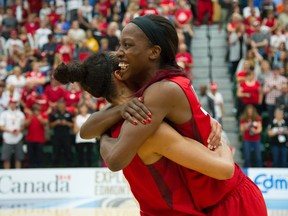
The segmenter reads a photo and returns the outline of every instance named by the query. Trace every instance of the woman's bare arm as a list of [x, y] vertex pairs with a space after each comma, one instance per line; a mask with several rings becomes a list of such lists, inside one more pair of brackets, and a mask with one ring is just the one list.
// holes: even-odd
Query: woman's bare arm
[[145, 164], [150, 164], [156, 162], [151, 155], [152, 151], [155, 156], [155, 160], [158, 160], [157, 155], [163, 156], [175, 162], [176, 163], [188, 168], [199, 172], [205, 175], [221, 180], [228, 179], [232, 177], [234, 173], [234, 164], [233, 157], [232, 153], [223, 137], [222, 140], [222, 145], [218, 147], [215, 151], [211, 151], [202, 144], [192, 139], [182, 136], [175, 130], [171, 126], [166, 123], [162, 123], [158, 129], [143, 145], [139, 150], [138, 154]]
[[81, 127], [80, 132], [80, 137], [84, 139], [91, 139], [101, 135], [114, 125], [121, 120], [122, 120], [121, 111], [123, 108], [121, 104], [117, 106], [110, 109], [104, 110], [99, 111], [92, 114], [90, 116], [86, 121]]

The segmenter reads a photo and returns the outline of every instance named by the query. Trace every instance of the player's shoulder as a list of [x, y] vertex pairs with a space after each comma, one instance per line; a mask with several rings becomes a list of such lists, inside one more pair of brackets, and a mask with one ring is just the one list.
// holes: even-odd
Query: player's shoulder
[[168, 80], [162, 80], [157, 82], [156, 82], [151, 85], [145, 90], [144, 95], [147, 94], [155, 93], [159, 94], [164, 93], [167, 95], [169, 95], [169, 93], [176, 93], [180, 91], [182, 91], [180, 86], [176, 83], [172, 81]]

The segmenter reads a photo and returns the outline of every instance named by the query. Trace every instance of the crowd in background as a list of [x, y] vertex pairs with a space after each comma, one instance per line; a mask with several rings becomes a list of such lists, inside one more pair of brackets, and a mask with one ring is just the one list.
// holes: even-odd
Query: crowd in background
[[[217, 2], [209, 0], [39, 0], [0, 0], [0, 128], [2, 135], [1, 157], [4, 168], [76, 166], [103, 166], [98, 150], [97, 139], [84, 140], [79, 137], [79, 129], [91, 113], [98, 111], [108, 104], [104, 99], [91, 97], [87, 92], [82, 91], [76, 83], [64, 86], [59, 84], [52, 76], [53, 71], [61, 62], [68, 63], [75, 60], [82, 61], [93, 52], [117, 50], [121, 31], [134, 17], [150, 14], [159, 14], [170, 20], [176, 27], [179, 39], [179, 48], [175, 60], [187, 73], [193, 84], [193, 60], [191, 50], [191, 43], [194, 33], [192, 27], [204, 24], [213, 25], [213, 12], [216, 3], [220, 8], [219, 31], [227, 31], [227, 60], [230, 64], [229, 70], [231, 82], [235, 83], [235, 107], [237, 111], [236, 117], [239, 123], [239, 131], [243, 137], [244, 166], [270, 166], [263, 159], [261, 138], [264, 131], [269, 136], [273, 150], [273, 166], [287, 166], [287, 143], [288, 91], [287, 81], [288, 69], [287, 58], [288, 38], [288, 3], [268, 0], [249, 1], [223, 0]], [[224, 101], [216, 83], [211, 83], [208, 89], [204, 84], [200, 89], [200, 99], [205, 109], [222, 124], [224, 113]], [[51, 149], [52, 158], [44, 160], [46, 149]], [[267, 112], [267, 125], [262, 121]], [[250, 156], [251, 150], [255, 150], [255, 155]]]

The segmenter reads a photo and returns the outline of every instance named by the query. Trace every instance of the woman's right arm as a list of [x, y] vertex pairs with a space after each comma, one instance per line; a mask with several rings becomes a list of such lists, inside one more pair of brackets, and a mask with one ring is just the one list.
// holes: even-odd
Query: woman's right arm
[[94, 113], [90, 115], [90, 116], [86, 121], [81, 127], [80, 132], [80, 137], [84, 139], [91, 139], [101, 135], [122, 119], [121, 112], [123, 108], [123, 105], [119, 105], [112, 108], [106, 110], [102, 110]]
[[[148, 154], [152, 151], [157, 155], [161, 155], [187, 168], [194, 170], [198, 172], [216, 179], [223, 180], [228, 179], [232, 177], [234, 173], [234, 165], [233, 156], [231, 151], [225, 140], [222, 137], [222, 145], [218, 147], [214, 152], [210, 150], [202, 144], [192, 139], [182, 136], [175, 130], [171, 126], [166, 123], [162, 123], [158, 129], [151, 137], [147, 139], [143, 146], [146, 147]], [[141, 157], [141, 148], [138, 155]]]

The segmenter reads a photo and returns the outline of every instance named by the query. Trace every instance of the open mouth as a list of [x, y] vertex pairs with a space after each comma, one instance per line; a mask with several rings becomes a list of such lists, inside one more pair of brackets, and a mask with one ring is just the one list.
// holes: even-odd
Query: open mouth
[[117, 65], [122, 69], [120, 70], [126, 70], [128, 68], [129, 64], [128, 64], [121, 62]]

